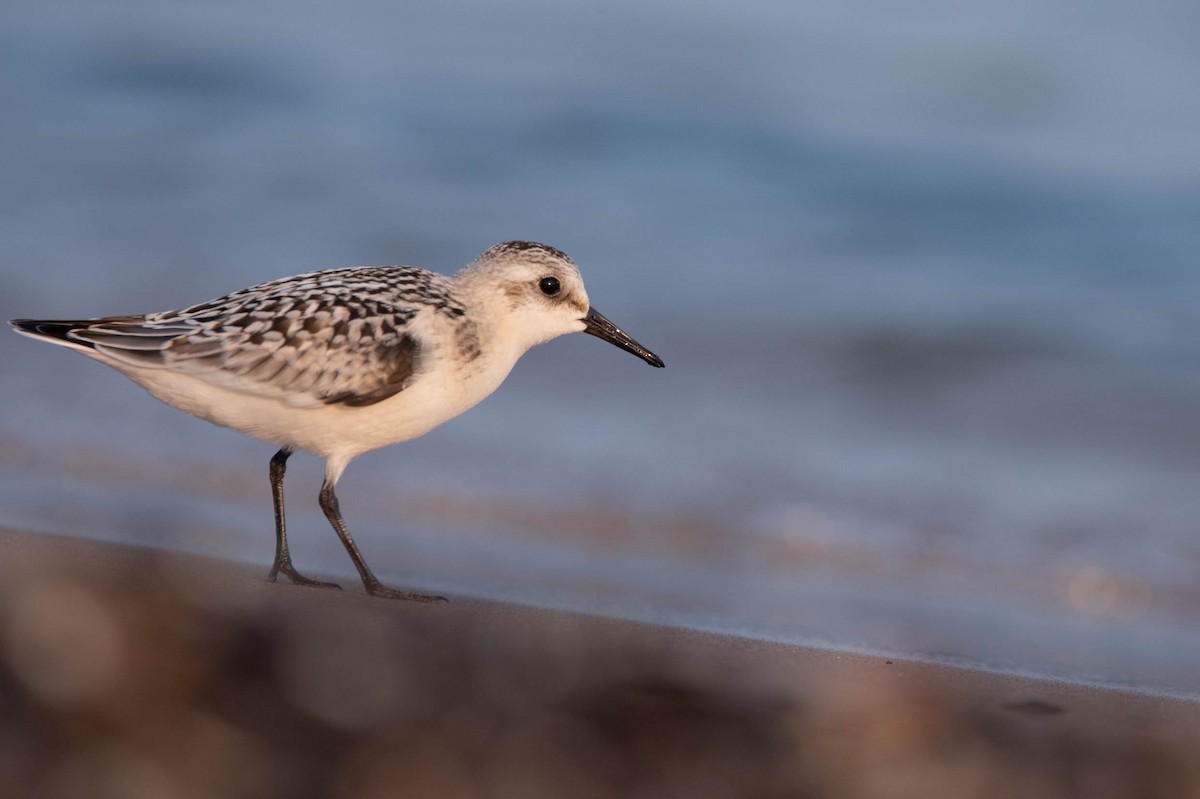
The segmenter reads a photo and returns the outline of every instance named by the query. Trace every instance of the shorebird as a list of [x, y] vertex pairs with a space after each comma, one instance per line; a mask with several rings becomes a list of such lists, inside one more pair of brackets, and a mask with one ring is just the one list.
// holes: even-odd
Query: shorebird
[[415, 267], [399, 266], [345, 268], [312, 272], [267, 282], [180, 310], [80, 320], [14, 320], [10, 322], [19, 333], [70, 348], [116, 369], [163, 402], [215, 424], [228, 427], [279, 446], [269, 465], [277, 548], [268, 581], [283, 575], [296, 584], [334, 589], [339, 585], [307, 578], [294, 568], [286, 536], [283, 484], [287, 460], [296, 448], [326, 459], [319, 504], [352, 560], [367, 592], [373, 596], [429, 602], [445, 599], [382, 586], [360, 553], [341, 516], [335, 486], [350, 460], [365, 452], [418, 437], [476, 405], [496, 389], [527, 349], [564, 334], [582, 332], [597, 336], [660, 368], [664, 362], [591, 307], [577, 264], [561, 250], [534, 242], [510, 241], [492, 247], [452, 277]]

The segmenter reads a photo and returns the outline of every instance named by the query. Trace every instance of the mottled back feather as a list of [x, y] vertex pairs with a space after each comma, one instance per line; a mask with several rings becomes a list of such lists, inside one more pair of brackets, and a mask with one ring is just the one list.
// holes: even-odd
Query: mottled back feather
[[403, 390], [421, 370], [422, 344], [409, 323], [420, 314], [436, 313], [457, 321], [466, 311], [452, 296], [452, 285], [447, 277], [413, 267], [373, 267], [319, 271], [273, 281], [180, 310], [135, 317], [116, 317], [68, 323], [36, 322], [45, 329], [33, 331], [90, 346], [112, 359], [135, 366], [169, 369], [187, 373], [217, 386], [254, 395], [274, 397], [292, 405], [340, 404], [353, 407], [375, 404]]

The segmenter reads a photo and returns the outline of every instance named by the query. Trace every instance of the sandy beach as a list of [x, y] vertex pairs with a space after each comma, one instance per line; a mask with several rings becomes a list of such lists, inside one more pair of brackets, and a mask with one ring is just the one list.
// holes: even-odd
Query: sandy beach
[[268, 584], [257, 567], [172, 553], [6, 530], [0, 542], [0, 795], [32, 797], [606, 797], [1184, 797], [1200, 793], [1200, 706], [1186, 700], [770, 643], [456, 596], [438, 607], [371, 599], [352, 586], [340, 593]]

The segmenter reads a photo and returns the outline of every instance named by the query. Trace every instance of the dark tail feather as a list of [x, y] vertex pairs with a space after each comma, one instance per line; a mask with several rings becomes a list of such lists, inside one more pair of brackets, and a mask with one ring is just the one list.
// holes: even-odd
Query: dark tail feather
[[92, 347], [92, 344], [69, 337], [71, 331], [87, 327], [95, 322], [95, 320], [77, 320], [73, 321], [59, 320], [48, 320], [16, 319], [9, 322], [18, 331], [32, 336], [60, 340], [76, 345]]

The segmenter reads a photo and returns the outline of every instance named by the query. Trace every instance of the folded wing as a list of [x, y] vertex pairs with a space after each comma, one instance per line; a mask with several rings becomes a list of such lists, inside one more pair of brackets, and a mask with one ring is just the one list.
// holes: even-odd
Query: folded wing
[[420, 371], [422, 347], [410, 324], [425, 307], [372, 291], [344, 279], [314, 281], [308, 275], [251, 289], [178, 312], [72, 321], [16, 320], [12, 324], [23, 333], [78, 347], [89, 347], [117, 368], [168, 369], [229, 390], [276, 399], [293, 406], [343, 405], [353, 407], [367, 406], [391, 397], [412, 383]]

